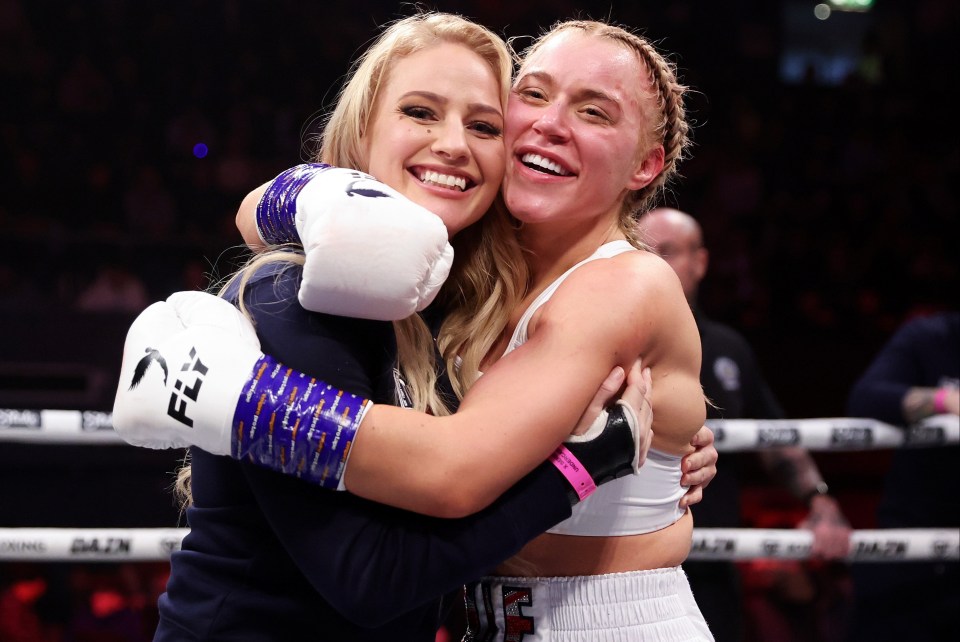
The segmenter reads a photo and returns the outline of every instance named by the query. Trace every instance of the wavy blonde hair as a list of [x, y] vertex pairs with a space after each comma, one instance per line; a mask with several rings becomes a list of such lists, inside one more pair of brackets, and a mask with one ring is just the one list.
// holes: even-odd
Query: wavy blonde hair
[[[455, 391], [461, 397], [478, 377], [480, 363], [507, 327], [509, 316], [527, 293], [529, 286], [529, 272], [516, 233], [517, 223], [499, 200], [494, 209], [480, 224], [479, 239], [464, 235], [477, 249], [455, 267], [455, 304], [443, 324], [438, 342], [446, 362]], [[648, 131], [639, 132], [641, 141], [664, 146], [664, 167], [650, 184], [625, 195], [618, 220], [618, 227], [635, 248], [650, 249], [640, 240], [635, 223], [640, 215], [654, 204], [669, 181], [677, 175], [677, 167], [691, 143], [683, 98], [687, 88], [678, 81], [675, 68], [650, 42], [622, 27], [598, 21], [570, 20], [557, 23], [523, 51], [520, 62], [521, 73], [523, 62], [556, 35], [573, 29], [589, 36], [611, 40], [635, 52], [646, 70], [647, 78], [638, 78], [645, 90], [648, 85], [654, 89], [655, 117], [647, 120], [650, 124]]]
[[[369, 161], [364, 157], [362, 139], [374, 110], [380, 89], [388, 81], [390, 72], [396, 61], [440, 42], [462, 44], [482, 58], [491, 68], [500, 85], [502, 106], [506, 104], [511, 82], [514, 58], [507, 44], [489, 29], [457, 15], [444, 13], [423, 12], [393, 23], [353, 65], [350, 82], [345, 85], [327, 122], [322, 135], [318, 160], [334, 165], [365, 169]], [[398, 347], [398, 361], [418, 410], [428, 409], [436, 415], [449, 414], [449, 410], [436, 391], [437, 367], [434, 359], [433, 338], [429, 329], [419, 315], [394, 323]], [[458, 263], [467, 255], [467, 262], [484, 262], [482, 258], [470, 259], [480, 254], [473, 244], [458, 239], [455, 243]], [[446, 288], [456, 290], [456, 270]], [[473, 229], [465, 234], [473, 236]]]
[[[389, 80], [391, 71], [398, 60], [439, 43], [461, 44], [482, 58], [491, 68], [500, 85], [501, 104], [505, 105], [510, 88], [514, 58], [506, 42], [489, 29], [456, 14], [423, 11], [390, 24], [351, 67], [348, 80], [339, 93], [335, 107], [326, 120], [313, 160], [366, 171], [370, 162], [364, 153], [363, 139], [381, 89]], [[393, 323], [397, 342], [399, 367], [407, 386], [415, 409], [446, 416], [451, 412], [436, 390], [437, 376], [433, 338], [429, 328], [418, 314]], [[265, 264], [279, 261], [303, 265], [303, 254], [286, 246], [281, 248], [273, 247], [254, 257], [231, 277], [222, 290], [239, 280], [241, 309], [244, 310], [242, 290], [252, 274]], [[186, 465], [180, 469], [175, 486], [177, 494], [189, 504], [190, 467]], [[475, 254], [474, 246], [468, 242], [461, 245], [465, 254]]]

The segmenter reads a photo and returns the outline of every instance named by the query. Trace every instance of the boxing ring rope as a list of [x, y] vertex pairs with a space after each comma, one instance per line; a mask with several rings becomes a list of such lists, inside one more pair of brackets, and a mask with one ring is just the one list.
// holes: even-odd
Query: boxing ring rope
[[[715, 434], [715, 446], [719, 452], [744, 451], [795, 446], [818, 451], [935, 447], [960, 443], [960, 416], [936, 415], [904, 428], [865, 418], [827, 418], [776, 420], [711, 420], [707, 422]], [[177, 550], [189, 528], [82, 529], [74, 528], [0, 528], [0, 561], [88, 562], [164, 561]], [[111, 413], [95, 411], [0, 409], [0, 442], [39, 443], [58, 445], [126, 445], [112, 429]], [[809, 559], [814, 534], [804, 529], [738, 529], [694, 528], [690, 560]], [[956, 529], [903, 529], [854, 530], [847, 562], [960, 561], [960, 530]]]
[[[960, 444], [960, 416], [946, 414], [932, 416], [905, 428], [870, 419], [840, 417], [830, 418], [768, 420], [740, 419], [706, 421], [715, 434], [715, 447], [722, 452], [749, 451], [794, 446], [813, 451], [859, 450], [929, 447]], [[0, 409], [0, 442], [39, 443], [65, 445], [126, 444], [112, 429], [112, 413], [96, 411]]]
[[[186, 528], [82, 529], [76, 528], [0, 528], [0, 561], [92, 562], [164, 561], [180, 547], [182, 538], [190, 531]], [[695, 528], [689, 560], [809, 559], [813, 538], [812, 532], [798, 529], [741, 529]], [[850, 562], [889, 562], [928, 560], [960, 561], [960, 529], [879, 529], [852, 531], [851, 548], [846, 560]]]
[[957, 444], [960, 440], [960, 417], [948, 414], [932, 416], [907, 427], [896, 426], [872, 419], [839, 417], [831, 418], [769, 420], [741, 419], [708, 420], [707, 424], [714, 432], [717, 451], [748, 451], [795, 446], [814, 451], [862, 450], [931, 447]]

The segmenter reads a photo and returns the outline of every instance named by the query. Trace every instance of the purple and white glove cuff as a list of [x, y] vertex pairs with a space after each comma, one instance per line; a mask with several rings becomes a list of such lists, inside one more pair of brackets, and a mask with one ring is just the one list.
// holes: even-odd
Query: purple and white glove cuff
[[279, 174], [270, 184], [258, 203], [256, 211], [256, 224], [258, 233], [262, 241], [268, 245], [288, 243], [302, 243], [296, 227], [296, 199], [303, 187], [316, 175], [333, 166], [322, 163], [309, 163], [295, 166]]
[[342, 488], [341, 481], [355, 435], [366, 412], [373, 404], [368, 400], [338, 389], [285, 366], [268, 355], [263, 355], [256, 364], [239, 400], [233, 420], [232, 457], [288, 474], [330, 489]]

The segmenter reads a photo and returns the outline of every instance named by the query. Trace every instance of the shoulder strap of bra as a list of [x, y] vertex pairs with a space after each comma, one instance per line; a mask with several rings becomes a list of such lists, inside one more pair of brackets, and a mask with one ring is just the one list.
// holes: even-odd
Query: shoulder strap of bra
[[592, 254], [570, 268], [543, 290], [524, 312], [519, 321], [504, 354], [508, 353], [526, 341], [528, 337], [527, 332], [527, 326], [534, 313], [547, 302], [559, 287], [562, 282], [575, 270], [586, 263], [600, 258], [609, 258], [628, 251], [637, 250], [627, 240], [615, 240], [602, 245]]

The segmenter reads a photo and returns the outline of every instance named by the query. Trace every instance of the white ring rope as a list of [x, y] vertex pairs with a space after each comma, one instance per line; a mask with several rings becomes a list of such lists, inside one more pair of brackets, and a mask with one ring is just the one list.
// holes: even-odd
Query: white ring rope
[[0, 409], [0, 442], [43, 443], [71, 445], [100, 444], [121, 444], [125, 443], [113, 429], [112, 422], [112, 413], [96, 411]]
[[[694, 528], [690, 560], [809, 559], [813, 541], [813, 532], [805, 529], [744, 529]], [[893, 529], [853, 530], [850, 537], [850, 552], [846, 559], [850, 562], [886, 562], [931, 560], [960, 561], [960, 529]]]
[[[186, 528], [79, 529], [62, 528], [0, 528], [0, 561], [89, 562], [166, 561], [172, 552], [179, 549], [183, 538], [190, 530]], [[800, 529], [732, 529], [694, 528], [690, 560], [809, 559], [813, 536], [811, 531]], [[954, 562], [960, 560], [960, 529], [881, 529], [877, 530], [856, 530], [851, 533], [851, 550], [846, 559], [850, 562], [885, 562], [930, 560]]]
[[[707, 422], [714, 431], [717, 451], [746, 451], [797, 445], [810, 450], [860, 450], [949, 445], [960, 442], [960, 418], [953, 415], [935, 415], [905, 429], [871, 419], [839, 418], [780, 420], [712, 420]], [[189, 531], [185, 528], [85, 529], [53, 528], [0, 528], [0, 561], [22, 560], [92, 562], [165, 561]], [[111, 413], [97, 411], [0, 409], [0, 442], [67, 444], [125, 444], [112, 429]], [[812, 531], [800, 529], [728, 529], [694, 528], [690, 560], [809, 559], [813, 539]], [[849, 562], [880, 562], [930, 560], [960, 561], [960, 529], [884, 529], [852, 531]]]
[[60, 528], [0, 528], [0, 561], [40, 561], [51, 562], [60, 561], [81, 562], [162, 561], [167, 560], [172, 552], [180, 549], [182, 539], [190, 530], [186, 528], [131, 528], [127, 529], [109, 528], [98, 529]]
[[908, 427], [899, 427], [872, 419], [836, 417], [832, 418], [765, 420], [748, 419], [708, 420], [707, 424], [714, 432], [717, 451], [744, 451], [796, 446], [812, 451], [839, 451], [928, 447], [957, 444], [960, 440], [960, 417], [948, 413], [929, 417]]
[[[933, 416], [906, 428], [866, 418], [837, 418], [762, 420], [748, 419], [708, 420], [707, 424], [715, 432], [715, 446], [718, 451], [745, 451], [794, 446], [802, 447], [812, 451], [885, 449], [907, 447], [930, 447], [960, 443], [960, 416], [946, 414]], [[0, 409], [0, 442], [68, 444], [125, 444], [113, 430], [111, 413], [98, 411]]]

